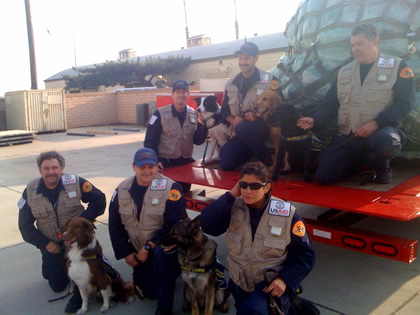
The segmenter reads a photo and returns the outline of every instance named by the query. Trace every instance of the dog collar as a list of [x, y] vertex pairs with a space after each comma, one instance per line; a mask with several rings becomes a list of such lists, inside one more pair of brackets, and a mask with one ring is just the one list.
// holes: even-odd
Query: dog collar
[[181, 266], [181, 270], [186, 271], [187, 271], [195, 273], [204, 273], [213, 269], [217, 266], [216, 261], [215, 261], [209, 265], [203, 267], [185, 266], [186, 265]]
[[299, 136], [285, 137], [284, 135], [285, 140], [290, 142], [295, 141], [301, 141], [306, 139], [310, 137], [309, 133]]

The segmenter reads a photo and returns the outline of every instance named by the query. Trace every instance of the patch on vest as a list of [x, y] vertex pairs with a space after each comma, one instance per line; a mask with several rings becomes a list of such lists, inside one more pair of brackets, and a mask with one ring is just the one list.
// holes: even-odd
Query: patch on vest
[[280, 216], [289, 217], [290, 215], [291, 203], [282, 201], [280, 200], [271, 200], [270, 205], [269, 211], [269, 215], [273, 215]]
[[270, 89], [273, 90], [277, 90], [279, 88], [279, 84], [278, 84], [277, 80], [275, 80], [273, 79], [270, 84]]
[[260, 83], [268, 83], [269, 78], [269, 74], [260, 74]]
[[181, 197], [182, 196], [180, 192], [181, 191], [175, 190], [177, 189], [173, 189], [169, 192], [169, 196], [168, 200], [174, 201], [178, 201]]
[[195, 116], [193, 114], [189, 114], [190, 121], [192, 124], [196, 124], [197, 122]]
[[393, 68], [395, 64], [396, 59], [394, 58], [387, 58], [381, 57], [378, 59], [377, 68]]
[[20, 211], [22, 208], [23, 208], [26, 203], [26, 200], [22, 197], [21, 197], [18, 202], [17, 205]]
[[300, 237], [303, 237], [306, 233], [306, 229], [304, 223], [301, 221], [297, 221], [299, 222], [296, 222], [292, 229], [292, 233]]
[[115, 189], [113, 194], [111, 198], [111, 202], [113, 202], [115, 198], [115, 197], [117, 194], [117, 189]]
[[62, 176], [62, 181], [63, 185], [77, 184], [76, 183], [76, 175], [72, 174], [67, 174]]
[[156, 115], [152, 115], [151, 119], [150, 117], [149, 125], [153, 125], [157, 119], [158, 117]]
[[153, 190], [165, 190], [167, 185], [167, 179], [153, 179], [150, 189]]
[[414, 76], [414, 74], [412, 70], [408, 67], [404, 67], [400, 72], [400, 74], [399, 74], [401, 78], [407, 79], [415, 77]]
[[91, 192], [93, 188], [91, 183], [87, 181], [82, 185], [82, 191], [86, 193], [89, 192]]
[[67, 193], [67, 194], [69, 198], [73, 198], [77, 197], [77, 195], [76, 191], [71, 191]]

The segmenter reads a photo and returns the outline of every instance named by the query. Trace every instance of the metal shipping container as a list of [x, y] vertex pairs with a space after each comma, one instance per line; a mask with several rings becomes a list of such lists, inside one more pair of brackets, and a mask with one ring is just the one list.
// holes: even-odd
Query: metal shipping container
[[67, 127], [65, 108], [65, 103], [64, 90], [60, 89], [51, 89], [47, 90], [29, 90], [9, 92], [5, 93], [6, 113], [6, 122], [8, 130], [18, 129], [19, 130], [29, 130], [38, 132], [47, 131], [65, 131]]

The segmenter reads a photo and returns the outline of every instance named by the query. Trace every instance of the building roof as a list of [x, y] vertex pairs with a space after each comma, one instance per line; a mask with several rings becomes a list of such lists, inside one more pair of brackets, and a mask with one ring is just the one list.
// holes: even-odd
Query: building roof
[[[186, 58], [190, 57], [192, 61], [211, 59], [233, 56], [244, 41], [244, 38], [232, 41], [200, 46], [154, 54], [129, 58], [124, 61], [138, 61], [136, 60], [144, 61], [148, 58], [164, 58], [182, 56]], [[287, 38], [281, 33], [272, 33], [274, 34], [262, 35], [249, 38], [246, 40], [252, 42], [259, 46], [260, 53], [263, 52], [269, 52], [273, 50], [284, 49], [288, 46]], [[62, 80], [64, 75], [77, 76], [77, 72], [72, 68], [60, 72], [44, 80], [44, 82]], [[87, 68], [94, 67], [94, 64], [91, 65], [81, 66], [77, 68]], [[96, 63], [100, 65], [104, 63]]]

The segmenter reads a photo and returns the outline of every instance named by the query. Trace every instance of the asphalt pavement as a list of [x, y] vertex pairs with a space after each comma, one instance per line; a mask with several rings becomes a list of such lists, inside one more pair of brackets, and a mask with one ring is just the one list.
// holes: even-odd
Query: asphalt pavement
[[[18, 212], [17, 203], [27, 183], [31, 180], [39, 176], [35, 159], [40, 152], [57, 149], [66, 159], [65, 173], [75, 173], [87, 179], [104, 192], [109, 201], [116, 186], [125, 178], [133, 174], [131, 163], [135, 151], [143, 146], [145, 127], [131, 126], [117, 126], [127, 128], [127, 131], [118, 131], [116, 135], [98, 134], [94, 137], [70, 136], [65, 133], [60, 133], [37, 135], [37, 139], [32, 143], [28, 144], [0, 147], [0, 194], [2, 218], [0, 222], [0, 314], [62, 314], [69, 297], [53, 302], [47, 300], [63, 296], [66, 292], [54, 293], [41, 275], [41, 256], [38, 249], [22, 240], [17, 224]], [[301, 296], [316, 303], [322, 314], [420, 314], [420, 264], [419, 259], [410, 264], [389, 260], [315, 242], [316, 258], [316, 265], [313, 271], [303, 282], [304, 292]], [[377, 218], [370, 218], [358, 224], [358, 228], [420, 240], [420, 219], [407, 222], [399, 222]], [[125, 280], [131, 280], [131, 268], [125, 264], [124, 260], [116, 261], [109, 239], [106, 213], [98, 218], [97, 235], [106, 255], [120, 272]], [[109, 310], [108, 314], [153, 314], [156, 307], [155, 301], [137, 299], [132, 305], [118, 304]], [[300, 214], [305, 217], [313, 217], [326, 210], [307, 205], [295, 204]], [[178, 278], [175, 299], [174, 314], [182, 314], [182, 280]], [[95, 127], [71, 129], [67, 132], [84, 133], [88, 131], [113, 131], [113, 126], [99, 126]], [[222, 262], [226, 262], [226, 247], [223, 235], [215, 239], [218, 243], [218, 255]], [[89, 305], [89, 314], [99, 314], [100, 305], [93, 303]], [[204, 144], [195, 148], [195, 158], [201, 158], [204, 150]], [[224, 192], [216, 189], [210, 189], [210, 196], [216, 196]], [[231, 297], [229, 314], [236, 314]], [[189, 211], [191, 217], [197, 216], [197, 212]], [[215, 314], [222, 314], [216, 310]]]

